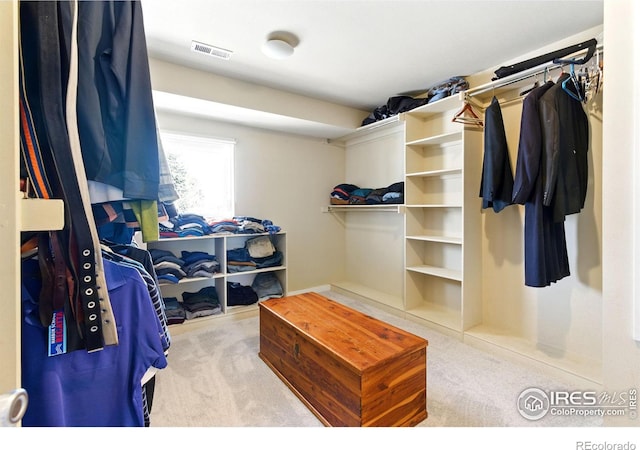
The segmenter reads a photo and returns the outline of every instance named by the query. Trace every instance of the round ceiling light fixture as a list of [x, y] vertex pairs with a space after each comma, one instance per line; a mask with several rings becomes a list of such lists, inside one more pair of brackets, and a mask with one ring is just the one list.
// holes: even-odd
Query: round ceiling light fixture
[[291, 56], [294, 52], [295, 48], [299, 42], [297, 37], [291, 33], [279, 31], [270, 34], [262, 47], [262, 52], [267, 56], [273, 59], [285, 59]]

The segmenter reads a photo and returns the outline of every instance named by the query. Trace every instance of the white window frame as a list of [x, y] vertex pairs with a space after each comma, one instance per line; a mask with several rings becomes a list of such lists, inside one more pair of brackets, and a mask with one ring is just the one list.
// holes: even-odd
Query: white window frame
[[[201, 151], [206, 152], [209, 146], [212, 151], [223, 150], [230, 150], [230, 155], [228, 155], [228, 172], [226, 175], [229, 181], [228, 191], [227, 208], [226, 214], [219, 211], [207, 211], [199, 209], [195, 209], [191, 210], [180, 208], [178, 212], [182, 214], [191, 213], [198, 214], [208, 219], [224, 219], [233, 217], [235, 213], [235, 182], [234, 178], [235, 170], [235, 147], [236, 141], [232, 139], [193, 134], [188, 132], [162, 129], [160, 129], [160, 135], [162, 142], [164, 152], [168, 162], [175, 142], [193, 146], [193, 151]], [[206, 167], [204, 165], [195, 169]], [[180, 200], [176, 201], [179, 205]]]

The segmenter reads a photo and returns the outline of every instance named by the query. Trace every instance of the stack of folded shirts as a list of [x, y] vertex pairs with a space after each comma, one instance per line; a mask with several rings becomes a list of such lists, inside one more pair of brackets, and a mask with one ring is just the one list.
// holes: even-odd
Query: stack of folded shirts
[[367, 198], [373, 190], [372, 188], [358, 188], [352, 192], [349, 200], [349, 204], [366, 204], [366, 200]]
[[152, 259], [155, 272], [159, 282], [177, 283], [181, 279], [187, 276], [182, 267], [184, 266], [184, 261], [173, 254], [172, 252], [160, 249], [148, 249]]
[[397, 182], [383, 188], [373, 189], [366, 197], [365, 202], [368, 204], [400, 204], [404, 203], [404, 182]]
[[269, 236], [260, 236], [246, 240], [244, 247], [227, 250], [227, 273], [233, 273], [253, 270], [261, 268], [272, 267], [282, 265], [283, 253], [275, 248]]
[[185, 310], [183, 306], [176, 297], [168, 297], [164, 298], [165, 308], [165, 312], [167, 319], [167, 325], [178, 324], [183, 323], [186, 318]]
[[251, 286], [247, 286], [236, 282], [227, 282], [227, 306], [250, 305], [255, 303], [258, 301], [258, 297], [256, 293]]
[[181, 258], [184, 262], [182, 269], [189, 278], [200, 277], [207, 277], [211, 278], [216, 273], [220, 272], [220, 265], [215, 255], [200, 251], [181, 251]]
[[355, 190], [360, 188], [355, 185], [346, 183], [342, 183], [335, 186], [332, 191], [330, 197], [330, 203], [336, 205], [346, 205], [350, 203], [351, 193]]
[[183, 306], [185, 310], [186, 319], [190, 319], [217, 314], [221, 312], [221, 308], [215, 287], [213, 286], [207, 286], [196, 292], [182, 292]]

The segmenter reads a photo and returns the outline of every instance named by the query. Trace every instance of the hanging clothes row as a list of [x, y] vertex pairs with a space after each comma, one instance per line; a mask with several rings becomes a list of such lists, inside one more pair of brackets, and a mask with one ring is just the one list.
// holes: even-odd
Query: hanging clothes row
[[[138, 229], [158, 237], [159, 200], [170, 201], [177, 198], [168, 167], [164, 165], [153, 105], [141, 6], [140, 1], [96, 1], [92, 2], [20, 1], [20, 96], [21, 180], [27, 180], [29, 196], [63, 199], [65, 206], [64, 230], [22, 234], [23, 261], [22, 266], [22, 384], [29, 392], [29, 407], [23, 419], [23, 426], [148, 426], [156, 371], [166, 367], [170, 340], [164, 303], [148, 251], [133, 247], [133, 231], [118, 234], [123, 240], [107, 242], [104, 235], [113, 236], [111, 228], [104, 234], [93, 212], [107, 213], [107, 223], [126, 216], [128, 230]], [[107, 198], [100, 197], [101, 187], [111, 195]], [[104, 215], [99, 215], [100, 225], [104, 225]]]
[[20, 2], [21, 145], [23, 172], [37, 188], [33, 190], [44, 198], [62, 198], [65, 203], [65, 226], [63, 230], [49, 233], [50, 247], [41, 249], [41, 254], [48, 254], [46, 261], [51, 261], [50, 276], [45, 278], [40, 306], [48, 313], [41, 316], [45, 327], [66, 320], [62, 306], [69, 302], [75, 324], [69, 323], [70, 332], [77, 332], [77, 343], [90, 351], [100, 350], [106, 345], [116, 345], [118, 341], [116, 321], [112, 313], [99, 248], [99, 241], [88, 200], [86, 183], [75, 137], [78, 131], [69, 129], [73, 124], [67, 118], [74, 113], [76, 90], [69, 88], [77, 77], [70, 69], [76, 65], [69, 62], [75, 57], [72, 42], [75, 13], [68, 2]]
[[485, 112], [484, 159], [480, 194], [483, 209], [491, 207], [497, 212], [512, 204], [525, 205], [524, 246], [525, 285], [533, 287], [544, 287], [570, 275], [564, 223], [566, 216], [578, 213], [584, 208], [588, 183], [589, 122], [583, 103], [601, 88], [602, 67], [598, 64], [596, 81], [589, 85], [574, 83], [574, 73], [563, 72], [555, 82], [550, 80], [541, 85], [536, 85], [524, 96], [515, 172], [514, 177], [511, 167], [500, 104], [495, 96]]

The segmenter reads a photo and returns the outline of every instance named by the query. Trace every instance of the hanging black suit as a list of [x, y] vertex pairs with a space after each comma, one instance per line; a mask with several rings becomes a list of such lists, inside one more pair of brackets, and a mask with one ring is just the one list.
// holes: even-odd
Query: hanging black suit
[[[555, 222], [563, 221], [566, 215], [577, 213], [584, 207], [588, 180], [588, 163], [587, 159], [588, 145], [588, 119], [581, 103], [572, 97], [562, 88], [562, 84], [570, 75], [565, 73], [560, 76], [555, 86], [548, 90], [540, 100], [540, 111], [544, 134], [543, 143], [545, 149], [543, 165], [543, 173], [544, 205], [553, 207]], [[572, 83], [568, 82], [567, 88], [573, 90]]]
[[554, 222], [552, 208], [543, 205], [543, 182], [541, 173], [544, 149], [543, 142], [543, 129], [541, 123], [539, 107], [539, 99], [554, 87], [554, 83], [550, 81], [531, 91], [523, 102], [519, 143], [513, 193], [513, 203], [525, 205], [524, 248], [525, 286], [544, 287], [570, 274], [566, 244], [564, 222]]
[[492, 207], [495, 212], [499, 212], [512, 203], [513, 175], [510, 162], [502, 114], [497, 98], [493, 97], [491, 104], [485, 111], [484, 140], [484, 154], [480, 192], [480, 196], [483, 200], [482, 209]]

